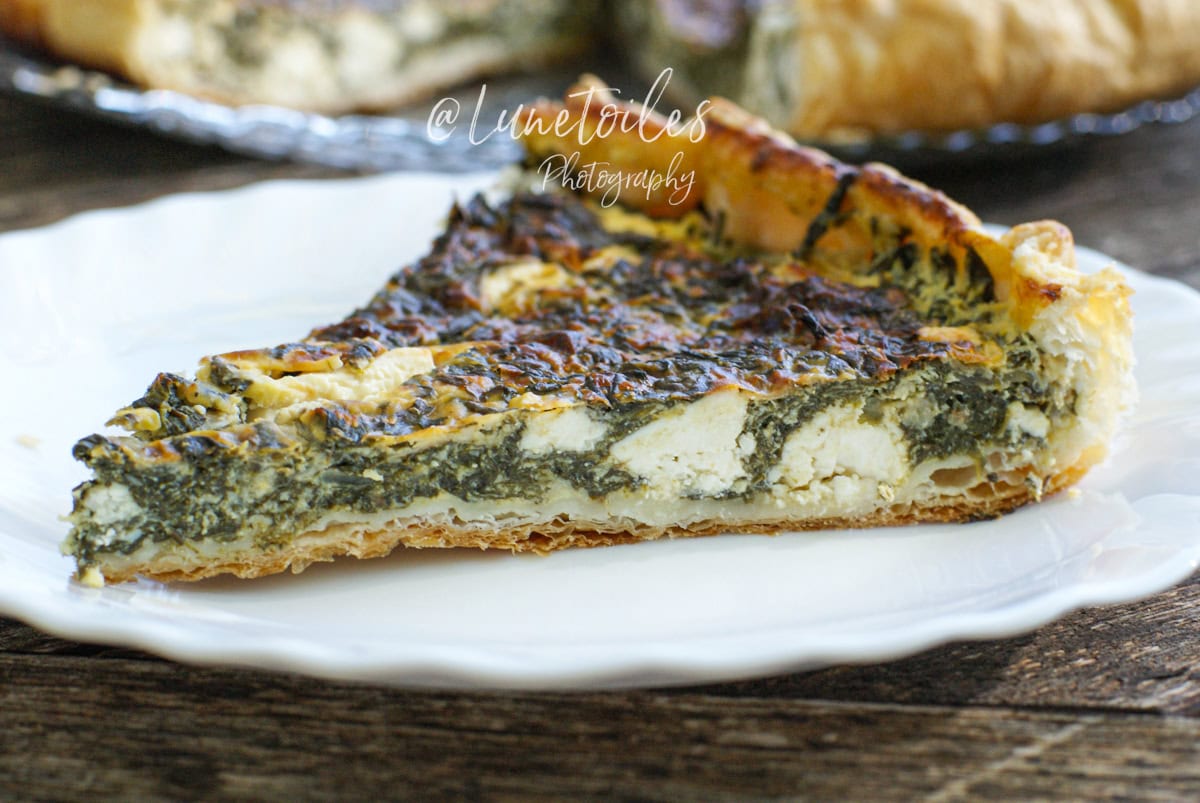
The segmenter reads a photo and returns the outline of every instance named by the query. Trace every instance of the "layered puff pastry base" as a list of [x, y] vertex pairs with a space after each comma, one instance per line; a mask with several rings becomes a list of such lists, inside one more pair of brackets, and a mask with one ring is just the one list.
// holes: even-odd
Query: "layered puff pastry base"
[[366, 306], [297, 342], [204, 358], [194, 379], [164, 373], [111, 421], [128, 433], [89, 435], [74, 450], [95, 476], [77, 489], [66, 548], [88, 582], [263, 575], [347, 555], [374, 558], [399, 546], [492, 548], [537, 552], [668, 537], [969, 520], [998, 515], [1072, 484], [1101, 459], [1133, 391], [1129, 291], [1117, 272], [1078, 273], [1069, 231], [1053, 222], [1028, 223], [994, 237], [962, 206], [884, 166], [850, 167], [794, 141], [728, 102], [715, 100], [700, 123], [679, 127], [637, 106], [618, 104], [598, 80], [586, 79], [565, 105], [541, 101], [522, 117], [530, 166], [607, 164], [625, 175], [689, 175], [688, 183], [632, 183], [614, 199], [606, 187], [586, 183], [569, 192], [536, 170], [499, 199], [478, 197], [457, 205], [426, 256], [396, 273]]

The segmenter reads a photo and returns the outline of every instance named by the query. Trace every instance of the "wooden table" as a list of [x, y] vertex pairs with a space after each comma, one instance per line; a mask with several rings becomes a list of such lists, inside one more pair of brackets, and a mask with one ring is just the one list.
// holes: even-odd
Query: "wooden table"
[[[447, 796], [610, 796], [678, 799], [783, 795], [827, 799], [1200, 798], [1200, 574], [1171, 590], [1143, 602], [1080, 612], [1022, 638], [944, 646], [905, 660], [698, 688], [618, 693], [558, 694], [421, 693], [246, 670], [187, 667], [128, 650], [63, 642], [13, 621], [0, 620], [0, 797], [42, 798], [246, 796], [256, 798]], [[918, 175], [973, 207], [984, 219], [1007, 223], [1052, 216], [1070, 225], [1080, 241], [1144, 269], [1200, 286], [1200, 123], [1189, 123], [1014, 159], [921, 169]], [[256, 162], [0, 97], [0, 230], [38, 225], [84, 209], [133, 203], [176, 191], [221, 189], [267, 178], [332, 175], [318, 168]]]

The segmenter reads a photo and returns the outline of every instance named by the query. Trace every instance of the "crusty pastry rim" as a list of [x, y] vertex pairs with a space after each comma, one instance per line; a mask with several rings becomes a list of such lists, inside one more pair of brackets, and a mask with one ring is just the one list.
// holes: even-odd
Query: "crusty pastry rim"
[[[853, 209], [892, 220], [911, 231], [913, 240], [924, 246], [950, 247], [960, 264], [970, 250], [977, 254], [991, 273], [999, 298], [1010, 303], [1017, 318], [1025, 323], [1060, 294], [1063, 282], [1077, 281], [1071, 233], [1062, 225], [1048, 220], [1029, 224], [1021, 232], [1043, 240], [1040, 250], [1054, 253], [1070, 271], [1013, 276], [1010, 249], [984, 229], [977, 215], [940, 192], [883, 164], [848, 165], [815, 148], [804, 146], [724, 98], [710, 98], [703, 114], [704, 137], [697, 143], [686, 126], [671, 126], [666, 118], [638, 103], [619, 100], [601, 79], [586, 73], [567, 93], [565, 102], [542, 100], [523, 111], [520, 130], [534, 163], [550, 154], [579, 154], [580, 162], [602, 162], [628, 171], [651, 170], [666, 176], [675, 154], [683, 154], [683, 165], [676, 172], [695, 170], [695, 184], [683, 203], [663, 192], [646, 199], [636, 194], [623, 194], [620, 201], [652, 216], [674, 217], [703, 206], [711, 217], [723, 215], [723, 233], [736, 242], [775, 251], [795, 251], [801, 246], [818, 216]], [[590, 137], [616, 108], [631, 133]], [[564, 137], [548, 130], [563, 113], [583, 126]], [[768, 221], [774, 230], [767, 234], [746, 219]]]

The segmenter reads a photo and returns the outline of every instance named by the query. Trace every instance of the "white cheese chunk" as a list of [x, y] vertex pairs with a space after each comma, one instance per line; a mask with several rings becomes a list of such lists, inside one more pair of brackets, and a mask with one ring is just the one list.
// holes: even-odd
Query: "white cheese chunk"
[[729, 489], [744, 476], [742, 460], [748, 442], [738, 445], [746, 414], [747, 398], [742, 394], [730, 390], [712, 394], [698, 401], [670, 411], [616, 443], [609, 454], [613, 461], [630, 472], [645, 479], [650, 491], [667, 497], [691, 494], [716, 494]]
[[1025, 433], [1038, 438], [1045, 438], [1049, 432], [1050, 426], [1049, 418], [1041, 411], [1035, 408], [1025, 406], [1019, 402], [1013, 402], [1007, 408], [1007, 428], [1014, 435]]
[[573, 452], [584, 451], [594, 446], [605, 435], [606, 427], [591, 417], [583, 406], [540, 413], [529, 417], [519, 446], [523, 451], [533, 454], [542, 454], [554, 451]]
[[86, 504], [96, 524], [103, 526], [129, 520], [142, 513], [142, 509], [133, 498], [128, 488], [123, 485], [114, 485], [110, 486], [94, 486], [87, 491]]
[[908, 472], [906, 441], [898, 426], [886, 419], [878, 423], [860, 422], [860, 404], [851, 403], [832, 407], [817, 414], [808, 422], [790, 435], [784, 444], [779, 465], [772, 472], [771, 479], [795, 489], [836, 476], [850, 476], [870, 480], [872, 489], [881, 481], [894, 483], [902, 479]]

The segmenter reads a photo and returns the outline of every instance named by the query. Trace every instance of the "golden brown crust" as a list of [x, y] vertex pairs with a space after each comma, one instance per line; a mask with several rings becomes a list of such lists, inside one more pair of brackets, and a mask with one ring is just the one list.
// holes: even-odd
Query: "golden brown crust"
[[[703, 205], [709, 216], [722, 218], [724, 233], [736, 242], [772, 251], [796, 251], [843, 182], [847, 186], [834, 213], [849, 217], [822, 237], [820, 245], [843, 254], [861, 253], [860, 268], [868, 266], [874, 244], [873, 220], [884, 219], [911, 232], [911, 240], [924, 248], [947, 248], [960, 265], [973, 250], [986, 265], [1005, 300], [1010, 301], [1019, 317], [1028, 318], [1048, 303], [1050, 282], [1035, 275], [1022, 276], [1018, 284], [1010, 274], [1011, 252], [985, 231], [976, 215], [937, 191], [882, 164], [851, 167], [816, 149], [797, 145], [790, 137], [726, 100], [714, 97], [703, 116], [703, 137], [693, 137], [689, 130], [669, 130], [667, 120], [637, 104], [620, 102], [597, 77], [586, 75], [570, 90], [564, 104], [542, 101], [525, 111], [525, 145], [537, 158], [578, 153], [582, 162], [607, 162], [630, 174], [646, 170], [666, 174], [677, 154], [682, 158], [678, 172], [695, 171], [695, 179], [686, 197], [668, 197], [668, 189], [647, 198], [636, 193], [621, 197], [623, 202], [655, 216], [676, 217]], [[560, 136], [552, 130], [555, 119], [564, 111], [587, 132], [600, 131], [605, 116], [615, 107], [625, 121], [645, 120], [645, 135], [628, 123], [629, 133], [590, 138], [576, 134]], [[1061, 255], [1073, 268], [1073, 244], [1069, 231], [1059, 223], [1038, 223], [1042, 251]]]
[[734, 99], [798, 136], [826, 140], [916, 130], [933, 131], [983, 127], [1000, 122], [1035, 123], [1079, 113], [1116, 111], [1148, 97], [1174, 97], [1200, 82], [1200, 5], [1188, 0], [894, 0], [792, 0], [761, 11], [750, 40], [742, 93]]
[[45, 7], [43, 0], [0, 0], [0, 32], [19, 42], [38, 47], [43, 46], [42, 33], [44, 24], [43, 19]]
[[144, 81], [147, 76], [136, 43], [146, 16], [146, 0], [0, 0], [0, 30], [18, 40], [42, 48], [56, 56], [82, 65], [119, 73], [135, 81]]
[[[695, 179], [685, 199], [666, 199], [666, 192], [646, 199], [634, 193], [621, 200], [650, 214], [672, 218], [703, 205], [710, 217], [722, 217], [724, 233], [736, 242], [772, 251], [793, 251], [802, 246], [816, 218], [827, 212], [844, 217], [837, 227], [824, 233], [818, 244], [834, 253], [859, 256], [860, 269], [867, 268], [873, 255], [875, 221], [884, 220], [911, 233], [909, 239], [924, 248], [944, 248], [962, 267], [972, 253], [982, 261], [996, 284], [996, 292], [1021, 328], [1058, 299], [1067, 285], [1084, 291], [1091, 282], [1075, 269], [1073, 235], [1064, 225], [1050, 220], [1021, 225], [1005, 238], [992, 237], [972, 212], [939, 192], [882, 164], [851, 167], [814, 148], [798, 145], [786, 134], [724, 99], [712, 98], [703, 117], [703, 135], [697, 143], [687, 127], [672, 134], [665, 119], [635, 103], [620, 102], [597, 77], [586, 74], [569, 92], [565, 103], [542, 101], [525, 111], [526, 147], [536, 156], [579, 153], [581, 162], [607, 162], [629, 173], [646, 170], [666, 174], [677, 154], [682, 158], [680, 171], [695, 170]], [[650, 138], [633, 131], [594, 138], [581, 145], [580, 135], [559, 136], [551, 130], [553, 121], [564, 111], [587, 132], [599, 129], [606, 107], [619, 109], [627, 119], [645, 119]], [[1045, 258], [1016, 271], [1012, 261], [1019, 241], [1035, 243], [1034, 250]], [[1130, 311], [1122, 299], [1111, 299], [1111, 314], [1128, 329]], [[846, 185], [836, 209], [826, 209], [842, 184]]]

